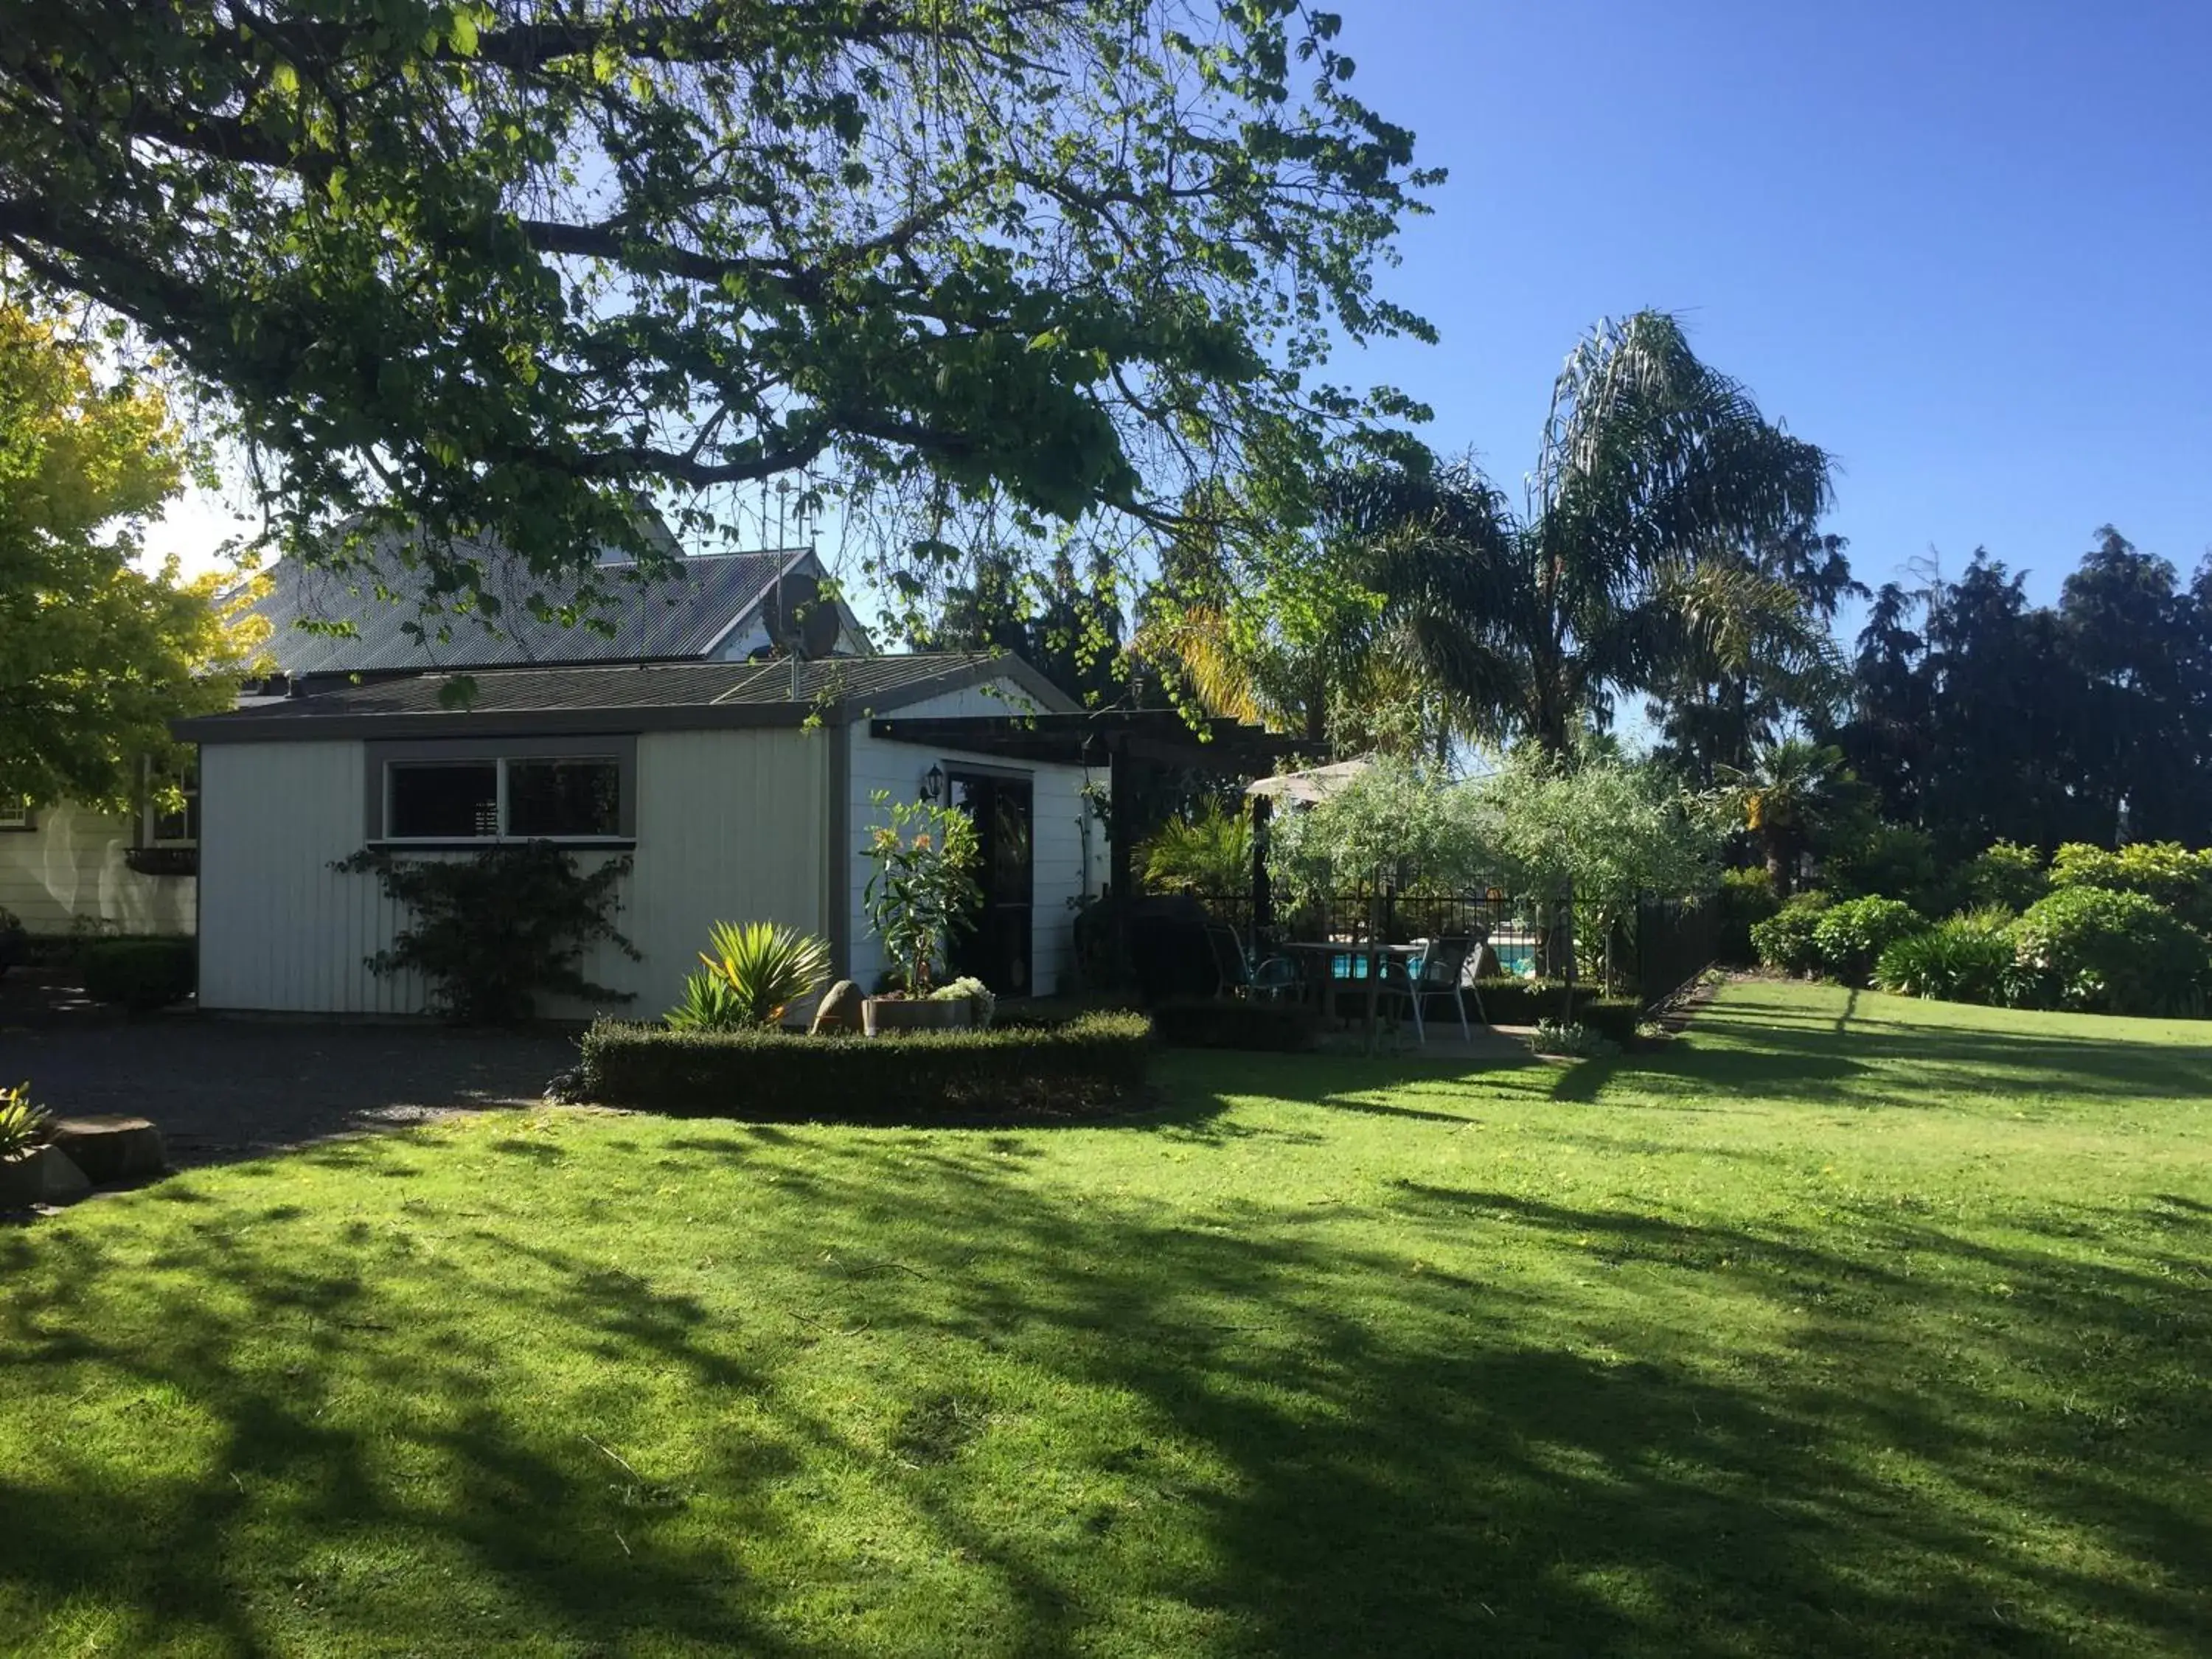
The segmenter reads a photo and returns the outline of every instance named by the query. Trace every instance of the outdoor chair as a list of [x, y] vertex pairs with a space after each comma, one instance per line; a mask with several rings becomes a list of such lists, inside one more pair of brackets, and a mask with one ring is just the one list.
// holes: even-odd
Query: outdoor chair
[[[1405, 1002], [1409, 1008], [1418, 1042], [1425, 1044], [1423, 1003], [1437, 999], [1449, 1000], [1458, 1015], [1463, 1041], [1472, 1040], [1466, 1005], [1465, 966], [1478, 941], [1472, 937], [1462, 936], [1433, 939], [1422, 955], [1404, 964], [1389, 963], [1378, 989], [1383, 996]], [[1479, 989], [1474, 992], [1478, 1017], [1487, 1024]]]
[[1222, 994], [1273, 1001], [1298, 988], [1299, 976], [1296, 963], [1280, 955], [1264, 958], [1255, 963], [1235, 930], [1224, 923], [1212, 921], [1206, 927], [1206, 939], [1212, 951]]

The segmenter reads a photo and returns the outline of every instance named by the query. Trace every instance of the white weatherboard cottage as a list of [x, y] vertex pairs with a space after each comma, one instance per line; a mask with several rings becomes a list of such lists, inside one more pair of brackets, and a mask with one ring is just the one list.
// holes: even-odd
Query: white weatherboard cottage
[[1052, 994], [1071, 969], [1074, 901], [1098, 891], [1107, 855], [1082, 765], [1023, 757], [1022, 744], [994, 742], [1032, 715], [1062, 723], [1077, 714], [1068, 698], [1012, 657], [918, 654], [821, 659], [793, 668], [789, 661], [665, 663], [482, 669], [464, 708], [453, 708], [452, 677], [434, 673], [330, 690], [178, 724], [178, 736], [199, 746], [199, 1001], [204, 1010], [401, 1015], [424, 1011], [421, 982], [372, 975], [365, 963], [407, 920], [372, 876], [339, 873], [332, 865], [369, 844], [428, 857], [456, 857], [502, 841], [550, 839], [590, 861], [628, 854], [616, 921], [642, 960], [601, 947], [584, 961], [586, 977], [635, 997], [619, 1012], [655, 1017], [676, 1000], [714, 921], [775, 920], [825, 937], [838, 973], [871, 986], [884, 961], [861, 908], [874, 791], [912, 799], [932, 789], [976, 815], [985, 848], [986, 916], [954, 962], [1005, 994]]
[[[361, 566], [338, 570], [279, 560], [253, 612], [271, 625], [266, 649], [275, 677], [296, 687], [343, 686], [361, 678], [493, 666], [649, 661], [742, 661], [769, 645], [763, 602], [779, 577], [823, 574], [812, 549], [788, 548], [688, 557], [650, 583], [611, 552], [599, 562], [607, 600], [592, 612], [592, 626], [570, 626], [539, 613], [533, 599], [556, 606], [574, 599], [574, 582], [544, 580], [496, 549], [479, 549], [489, 590], [501, 604], [496, 618], [426, 612], [427, 574], [402, 558], [399, 538], [386, 535], [368, 550]], [[0, 906], [35, 933], [59, 934], [88, 924], [127, 933], [185, 933], [194, 930], [198, 809], [188, 775], [183, 811], [108, 814], [70, 801], [34, 808], [0, 803]], [[866, 654], [868, 647], [858, 623], [842, 606], [836, 654]], [[645, 526], [651, 538], [676, 551], [665, 528], [654, 518]]]

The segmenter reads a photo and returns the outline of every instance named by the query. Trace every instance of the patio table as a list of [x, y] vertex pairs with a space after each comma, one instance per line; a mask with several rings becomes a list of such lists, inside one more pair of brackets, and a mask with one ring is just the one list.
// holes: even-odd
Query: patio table
[[[1428, 943], [1306, 941], [1288, 943], [1281, 948], [1299, 961], [1303, 969], [1311, 963], [1310, 972], [1302, 972], [1302, 978], [1319, 992], [1324, 1012], [1328, 1012], [1328, 999], [1339, 986], [1367, 989], [1366, 1045], [1371, 1053], [1376, 1042], [1376, 992], [1380, 981], [1380, 965], [1386, 957], [1410, 961], [1426, 952]], [[1339, 976], [1335, 969], [1340, 959], [1349, 971]]]

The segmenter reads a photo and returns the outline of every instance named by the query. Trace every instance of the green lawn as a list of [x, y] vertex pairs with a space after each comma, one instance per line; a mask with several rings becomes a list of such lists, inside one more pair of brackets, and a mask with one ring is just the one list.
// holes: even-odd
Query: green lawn
[[1762, 983], [1736, 987], [1666, 1053], [1578, 1068], [1492, 1071], [1308, 1057], [1176, 1056], [1162, 1067], [1172, 1103], [1147, 1123], [1018, 1133], [814, 1130], [547, 1110], [198, 1173], [0, 1236], [0, 1642], [33, 1654], [2195, 1654], [2212, 1653], [2212, 1027], [2013, 1014]]

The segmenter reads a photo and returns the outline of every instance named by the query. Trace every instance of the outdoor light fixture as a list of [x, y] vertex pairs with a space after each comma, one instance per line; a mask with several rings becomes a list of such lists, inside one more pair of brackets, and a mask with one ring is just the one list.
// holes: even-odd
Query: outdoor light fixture
[[926, 803], [934, 804], [942, 797], [945, 779], [941, 767], [933, 764], [921, 780], [921, 798]]

